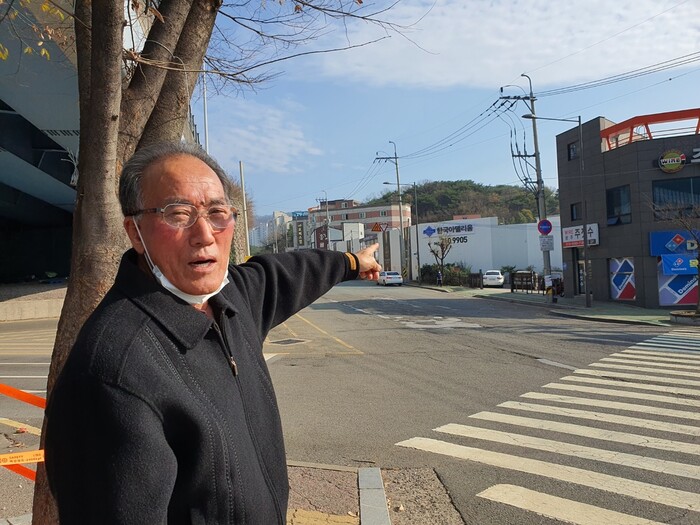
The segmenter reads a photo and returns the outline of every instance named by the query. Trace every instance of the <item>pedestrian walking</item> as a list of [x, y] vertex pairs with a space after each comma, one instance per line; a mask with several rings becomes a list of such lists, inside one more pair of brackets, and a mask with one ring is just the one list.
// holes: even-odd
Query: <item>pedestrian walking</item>
[[443, 284], [443, 278], [442, 273], [443, 272], [439, 271], [437, 273], [437, 285], [441, 287]]

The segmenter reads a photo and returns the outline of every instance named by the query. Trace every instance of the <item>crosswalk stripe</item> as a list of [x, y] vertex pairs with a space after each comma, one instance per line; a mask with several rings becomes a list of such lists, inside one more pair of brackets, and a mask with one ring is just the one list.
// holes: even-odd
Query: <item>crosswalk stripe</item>
[[576, 374], [589, 375], [603, 377], [613, 377], [629, 379], [634, 379], [658, 382], [659, 383], [678, 384], [688, 386], [696, 386], [700, 387], [700, 381], [696, 381], [688, 379], [669, 378], [639, 374], [635, 374], [612, 371], [604, 370], [594, 370], [580, 369], [573, 372]]
[[695, 344], [700, 347], [700, 340], [696, 343], [693, 340], [697, 338], [687, 336], [689, 334], [683, 335], [674, 335], [670, 334], [668, 335], [660, 335], [653, 338], [652, 337], [652, 341], [677, 341], [681, 342], [685, 344]]
[[670, 393], [675, 395], [696, 396], [700, 396], [700, 389], [694, 389], [677, 387], [629, 382], [622, 383], [616, 380], [578, 376], [565, 376], [560, 379], [563, 380], [577, 382], [581, 383], [598, 384], [610, 386], [632, 388], [636, 389]]
[[498, 405], [498, 407], [563, 416], [624, 425], [688, 435], [700, 436], [700, 427], [670, 423], [619, 415], [561, 407], [509, 401]]
[[479, 497], [532, 512], [545, 517], [576, 525], [599, 525], [604, 524], [627, 525], [663, 525], [662, 523], [642, 518], [547, 494], [508, 484], [501, 484], [490, 487], [476, 495]]
[[629, 348], [638, 349], [665, 350], [682, 351], [690, 353], [694, 353], [697, 355], [700, 350], [692, 346], [677, 344], [649, 343], [639, 343]]
[[624, 495], [637, 499], [693, 511], [700, 511], [700, 498], [699, 494], [627, 479], [569, 466], [555, 464], [487, 450], [457, 445], [433, 439], [416, 437], [397, 443], [397, 445], [467, 460], [500, 468], [528, 473], [605, 491]]
[[668, 368], [690, 370], [700, 370], [700, 364], [694, 365], [682, 364], [675, 362], [658, 362], [646, 360], [632, 359], [628, 357], [626, 358], [620, 358], [608, 357], [600, 360], [600, 362], [609, 363], [619, 363], [628, 364], [634, 366], [648, 366], [662, 368]]
[[697, 352], [675, 351], [670, 350], [662, 351], [644, 350], [631, 348], [622, 351], [622, 353], [649, 356], [671, 356], [675, 358], [686, 360], [687, 362], [700, 361], [700, 356]]
[[649, 372], [670, 375], [692, 377], [700, 378], [700, 373], [685, 371], [669, 370], [657, 368], [642, 367], [636, 366], [611, 364], [603, 362], [598, 362], [588, 365], [593, 367], [608, 368], [616, 370], [625, 370], [641, 372]]
[[469, 416], [471, 418], [555, 432], [591, 438], [606, 441], [628, 444], [636, 446], [696, 455], [700, 455], [700, 444], [694, 444], [627, 433], [610, 430], [605, 430], [587, 426], [524, 417], [492, 412], [480, 412]]
[[454, 435], [553, 453], [561, 455], [614, 464], [693, 479], [700, 479], [700, 467], [687, 464], [597, 448], [514, 433], [456, 424], [448, 424], [434, 429], [435, 431]]
[[577, 405], [601, 407], [624, 411], [638, 412], [678, 418], [696, 420], [700, 421], [700, 413], [691, 412], [651, 406], [587, 398], [583, 398], [534, 392], [531, 392], [520, 395], [524, 398], [544, 400]]
[[581, 385], [573, 385], [558, 383], [551, 383], [543, 386], [543, 388], [547, 388], [570, 391], [603, 395], [615, 397], [619, 397], [645, 400], [673, 404], [677, 404], [689, 407], [691, 406], [700, 407], [700, 400], [681, 398], [621, 390], [617, 390], [593, 387], [588, 387]]
[[[694, 363], [694, 361], [682, 358], [666, 357], [659, 357], [648, 355], [649, 353], [628, 354], [620, 352], [620, 353], [611, 354], [608, 359], [614, 358], [628, 360], [643, 360], [651, 364], [656, 362], [685, 364]], [[692, 366], [700, 366], [700, 361], [698, 361], [697, 365]], [[668, 353], [663, 354], [668, 356]]]

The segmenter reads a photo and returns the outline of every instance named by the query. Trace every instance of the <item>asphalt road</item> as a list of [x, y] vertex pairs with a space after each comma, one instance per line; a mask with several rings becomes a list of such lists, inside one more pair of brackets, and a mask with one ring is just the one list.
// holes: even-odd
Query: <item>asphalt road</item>
[[[344, 283], [270, 333], [264, 352], [276, 355], [269, 361], [282, 413], [289, 460], [399, 470], [434, 468], [466, 523], [479, 525], [580, 523], [584, 524], [671, 523], [682, 525], [699, 524], [700, 444], [700, 334], [667, 328], [599, 323], [552, 316], [545, 309], [408, 287], [378, 287], [366, 282]], [[56, 320], [0, 324], [0, 382], [43, 395]], [[0, 453], [36, 448], [39, 438], [32, 433], [41, 426], [41, 410], [0, 397]], [[0, 518], [25, 514], [30, 508], [32, 486], [16, 474], [0, 468]], [[18, 424], [29, 432], [15, 434]]]
[[[466, 523], [488, 525], [562, 523], [653, 523], [700, 524], [697, 490], [700, 485], [700, 334], [683, 334], [658, 356], [624, 353], [673, 330], [665, 328], [599, 323], [551, 316], [546, 309], [406, 287], [377, 287], [368, 283], [346, 283], [272, 332], [265, 350], [281, 354], [270, 364], [280, 404], [290, 460], [388, 468], [435, 468]], [[658, 390], [644, 390], [657, 380], [619, 377], [622, 373], [660, 376]], [[586, 383], [568, 379], [575, 369], [591, 371], [576, 377], [604, 383]], [[620, 352], [622, 361], [600, 361]], [[685, 391], [672, 390], [686, 384]]]

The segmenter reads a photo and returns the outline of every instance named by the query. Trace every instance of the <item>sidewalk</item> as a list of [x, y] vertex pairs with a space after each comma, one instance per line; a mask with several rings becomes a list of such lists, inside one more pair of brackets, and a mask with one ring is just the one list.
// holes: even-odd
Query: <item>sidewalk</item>
[[[572, 298], [560, 297], [549, 298], [541, 293], [520, 291], [511, 292], [509, 288], [493, 288], [475, 289], [448, 286], [440, 287], [431, 285], [422, 287], [448, 293], [453, 293], [469, 297], [474, 297], [516, 303], [535, 307], [548, 308], [552, 314], [562, 316], [602, 322], [610, 322], [630, 324], [645, 324], [661, 326], [671, 326], [670, 317], [670, 309], [647, 309], [618, 302], [597, 301], [593, 299], [590, 307], [585, 307], [585, 296], [577, 296]], [[414, 286], [411, 282], [405, 284]]]

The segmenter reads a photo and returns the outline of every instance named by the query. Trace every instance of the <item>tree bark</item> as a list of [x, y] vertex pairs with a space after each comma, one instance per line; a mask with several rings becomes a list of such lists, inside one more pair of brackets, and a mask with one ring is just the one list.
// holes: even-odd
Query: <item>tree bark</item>
[[168, 71], [167, 67], [160, 67], [156, 64], [171, 66], [177, 64], [178, 60], [173, 58], [177, 44], [192, 7], [192, 0], [163, 0], [159, 6], [159, 11], [166, 22], [160, 22], [156, 17], [140, 56], [153, 64], [139, 63], [131, 78], [128, 86], [124, 91], [121, 106], [122, 119], [119, 136], [118, 158], [122, 163], [132, 156], [141, 138], [145, 127], [160, 96]]
[[221, 4], [219, 0], [194, 0], [193, 4], [176, 45], [172, 59], [173, 65], [179, 64], [179, 70], [172, 69], [168, 71], [161, 91], [154, 109], [149, 118], [139, 142], [139, 147], [166, 140], [180, 140], [189, 116], [189, 104], [197, 79], [196, 71], [201, 69], [205, 53], [213, 30], [216, 17]]
[[[82, 40], [77, 40], [79, 89], [86, 97], [81, 97], [79, 174], [76, 203], [73, 220], [73, 244], [70, 279], [60, 319], [47, 382], [47, 399], [75, 340], [80, 327], [101, 299], [112, 281], [118, 260], [125, 244], [115, 190], [117, 181], [115, 170], [121, 94], [121, 73], [123, 18], [123, 4], [121, 0], [101, 1], [93, 4], [87, 0], [77, 0], [76, 9], [84, 23], [89, 23], [94, 34], [100, 35], [100, 46], [93, 46], [90, 31], [76, 23], [76, 37], [82, 36]], [[48, 487], [44, 466], [39, 463], [33, 505], [33, 524], [44, 525], [58, 523], [56, 507]]]

